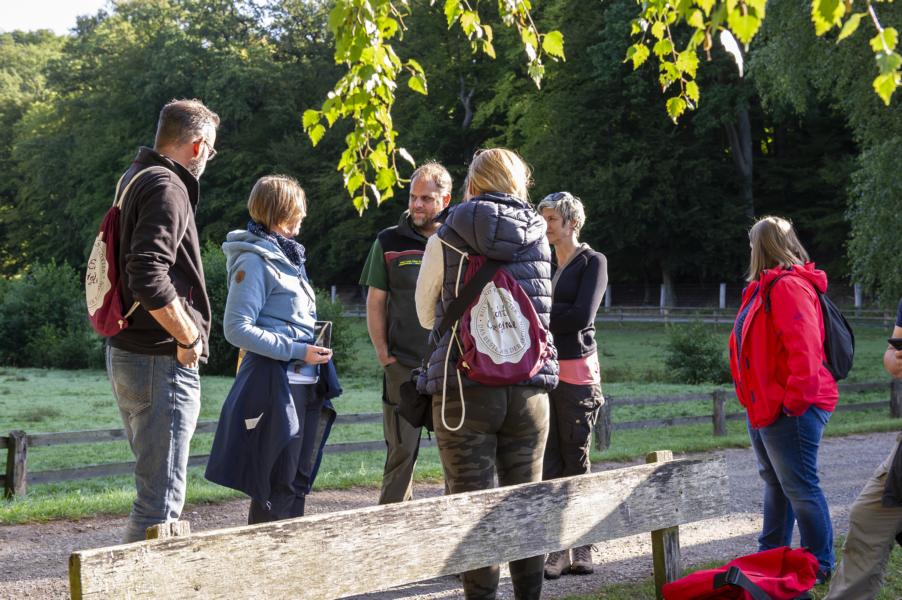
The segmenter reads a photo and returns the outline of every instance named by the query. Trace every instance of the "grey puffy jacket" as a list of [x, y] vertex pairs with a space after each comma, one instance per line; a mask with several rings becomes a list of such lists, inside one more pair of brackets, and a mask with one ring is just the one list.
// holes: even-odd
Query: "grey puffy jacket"
[[[545, 222], [527, 202], [506, 194], [490, 193], [475, 197], [451, 209], [436, 235], [446, 243], [464, 252], [507, 263], [504, 268], [518, 283], [529, 297], [543, 326], [549, 328], [551, 301], [551, 280], [552, 268], [550, 247], [547, 241]], [[430, 394], [441, 394], [445, 359], [451, 332], [446, 332], [429, 358], [427, 368], [418, 381], [419, 391]], [[435, 315], [436, 328], [440, 322], [445, 310], [455, 296], [455, 286], [462, 255], [442, 244], [444, 271], [442, 295], [445, 301], [439, 300]], [[541, 387], [547, 390], [555, 389], [558, 383], [557, 353], [549, 330], [550, 357], [535, 376], [516, 385]], [[448, 370], [447, 389], [458, 389], [455, 372], [459, 352], [456, 346], [452, 350]], [[464, 387], [481, 385], [462, 377]], [[465, 264], [461, 273], [466, 271]]]

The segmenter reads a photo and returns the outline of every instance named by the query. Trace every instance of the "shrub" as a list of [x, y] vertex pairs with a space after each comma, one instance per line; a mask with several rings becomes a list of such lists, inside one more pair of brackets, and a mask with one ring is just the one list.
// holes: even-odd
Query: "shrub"
[[344, 308], [338, 297], [333, 303], [329, 293], [321, 289], [316, 289], [317, 319], [323, 321], [332, 321], [332, 339], [333, 359], [337, 367], [341, 365], [349, 366], [355, 340], [355, 335], [351, 326], [351, 319], [343, 316]]
[[88, 322], [82, 281], [77, 271], [67, 263], [38, 264], [0, 286], [0, 363], [17, 366], [50, 367], [67, 369], [101, 367], [103, 363], [103, 340], [94, 334]]
[[226, 341], [223, 332], [223, 318], [228, 288], [228, 276], [226, 266], [226, 258], [219, 245], [209, 241], [205, 246], [202, 253], [206, 287], [211, 307], [211, 329], [209, 343], [209, 356], [208, 363], [203, 367], [205, 373], [209, 373], [225, 375], [234, 375], [237, 362], [238, 350]]
[[726, 347], [722, 336], [717, 334], [716, 329], [699, 322], [686, 325], [676, 325], [671, 330], [667, 341], [665, 364], [673, 381], [677, 383], [693, 384], [708, 383], [723, 383], [731, 381], [726, 356]]

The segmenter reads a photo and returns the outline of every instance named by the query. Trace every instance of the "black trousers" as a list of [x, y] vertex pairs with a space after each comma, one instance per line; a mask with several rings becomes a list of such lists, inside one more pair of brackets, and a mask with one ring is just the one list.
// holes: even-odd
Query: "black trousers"
[[560, 382], [557, 388], [549, 392], [550, 408], [550, 422], [548, 439], [546, 444], [543, 463], [543, 480], [589, 473], [591, 468], [589, 455], [591, 444], [591, 435], [599, 409], [603, 401], [600, 385], [577, 385]]

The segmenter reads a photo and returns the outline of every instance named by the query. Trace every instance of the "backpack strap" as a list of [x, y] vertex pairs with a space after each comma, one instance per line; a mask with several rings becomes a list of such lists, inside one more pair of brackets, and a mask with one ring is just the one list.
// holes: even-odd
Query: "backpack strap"
[[132, 185], [144, 174], [155, 169], [165, 169], [165, 167], [148, 167], [143, 169], [134, 175], [124, 189], [120, 195], [120, 189], [121, 183], [124, 178], [126, 173], [123, 173], [116, 185], [116, 190], [114, 198], [114, 205], [121, 209], [124, 199], [127, 195]]
[[772, 600], [770, 596], [761, 588], [747, 577], [738, 566], [730, 566], [726, 571], [716, 574], [713, 581], [713, 589], [717, 589], [721, 587], [729, 585], [741, 588], [747, 592], [755, 600]]

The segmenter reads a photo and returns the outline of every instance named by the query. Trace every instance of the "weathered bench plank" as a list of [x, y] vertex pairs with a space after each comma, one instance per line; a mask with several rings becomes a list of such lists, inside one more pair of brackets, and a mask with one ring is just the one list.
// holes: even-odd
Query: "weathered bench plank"
[[[76, 552], [69, 557], [72, 598], [206, 597], [333, 598], [387, 588], [569, 547], [667, 528], [727, 513], [728, 486], [723, 458], [707, 460], [685, 460], [637, 466], [551, 481], [311, 516], [279, 522], [199, 533], [182, 537]], [[354, 557], [353, 574], [333, 566], [346, 563], [348, 555]]]

